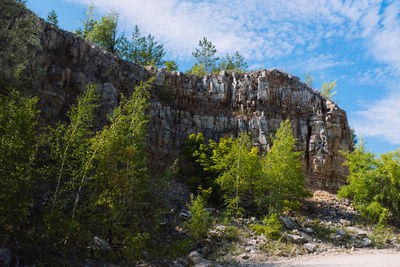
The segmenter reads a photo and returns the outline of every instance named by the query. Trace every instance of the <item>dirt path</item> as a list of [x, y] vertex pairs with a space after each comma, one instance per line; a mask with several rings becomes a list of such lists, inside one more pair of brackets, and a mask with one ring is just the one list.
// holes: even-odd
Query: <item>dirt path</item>
[[396, 267], [400, 266], [400, 252], [392, 249], [385, 249], [381, 250], [365, 250], [354, 252], [349, 253], [317, 255], [313, 256], [305, 256], [299, 257], [292, 259], [270, 264], [262, 265], [257, 266], [272, 266], [283, 266], [291, 267], [300, 266], [319, 266], [328, 267], [349, 266], [354, 267], [358, 266], [367, 267]]

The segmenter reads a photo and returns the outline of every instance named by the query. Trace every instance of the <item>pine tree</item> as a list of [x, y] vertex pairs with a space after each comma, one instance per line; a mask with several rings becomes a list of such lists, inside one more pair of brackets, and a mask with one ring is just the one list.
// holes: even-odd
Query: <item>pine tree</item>
[[222, 58], [218, 66], [213, 71], [214, 73], [219, 72], [222, 70], [244, 71], [248, 68], [248, 66], [243, 57], [243, 56], [240, 55], [238, 51], [236, 51], [234, 55], [232, 57], [227, 54], [226, 56]]
[[142, 66], [153, 65], [159, 67], [161, 67], [164, 63], [162, 59], [166, 55], [162, 44], [159, 44], [151, 34], [147, 35], [146, 37], [142, 35], [138, 26], [136, 25], [132, 34], [131, 40], [125, 39], [123, 47], [121, 50], [121, 54], [122, 58], [135, 63]]
[[59, 24], [58, 17], [58, 16], [54, 10], [50, 11], [47, 17], [46, 21], [51, 24], [57, 27], [59, 27], [58, 22]]
[[171, 72], [173, 71], [177, 71], [178, 70], [178, 66], [176, 62], [174, 61], [165, 61], [164, 64], [167, 70]]
[[209, 42], [205, 36], [202, 40], [199, 40], [199, 48], [196, 48], [194, 52], [192, 52], [193, 57], [196, 59], [199, 65], [204, 67], [206, 73], [210, 73], [213, 69], [215, 66], [215, 64], [218, 59], [215, 55], [217, 51], [215, 47], [210, 40]]

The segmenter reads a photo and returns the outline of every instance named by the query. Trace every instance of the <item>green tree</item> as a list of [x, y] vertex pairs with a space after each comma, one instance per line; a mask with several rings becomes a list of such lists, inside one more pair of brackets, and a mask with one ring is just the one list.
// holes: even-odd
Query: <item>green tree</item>
[[228, 54], [224, 57], [223, 57], [218, 65], [219, 66], [215, 68], [213, 72], [218, 72], [222, 70], [244, 71], [246, 71], [248, 67], [248, 66], [243, 57], [243, 56], [240, 55], [238, 51], [236, 51], [234, 55], [232, 57]]
[[96, 22], [93, 27], [93, 30], [87, 33], [86, 39], [95, 44], [105, 49], [109, 52], [114, 54], [120, 56], [120, 49], [124, 39], [124, 35], [118, 32], [118, 19], [119, 15], [115, 11], [111, 11], [106, 15], [101, 18], [101, 20]]
[[199, 65], [204, 67], [206, 73], [210, 73], [214, 67], [216, 62], [219, 59], [215, 55], [217, 51], [215, 47], [210, 40], [209, 42], [206, 37], [203, 37], [203, 39], [199, 41], [199, 48], [196, 48], [194, 52], [192, 52], [193, 57], [197, 60], [198, 64]]
[[34, 202], [33, 200], [32, 187], [35, 182], [33, 179], [34, 173], [34, 162], [36, 154], [37, 128], [38, 116], [39, 112], [36, 108], [37, 98], [21, 96], [19, 92], [13, 90], [7, 95], [0, 95], [0, 195], [0, 228], [4, 229], [7, 228], [12, 231], [20, 231], [23, 223], [27, 224], [26, 220], [30, 213]]
[[195, 63], [190, 70], [188, 70], [184, 73], [189, 74], [193, 74], [198, 76], [202, 76], [207, 75], [207, 72], [203, 66], [196, 63]]
[[137, 24], [132, 33], [131, 40], [125, 39], [122, 50], [122, 58], [135, 63], [142, 66], [152, 65], [160, 67], [164, 64], [163, 59], [165, 53], [163, 45], [158, 43], [152, 34], [143, 37]]
[[81, 22], [82, 28], [78, 28], [75, 33], [81, 36], [85, 39], [88, 37], [89, 33], [93, 31], [95, 26], [97, 22], [95, 19], [95, 10], [93, 6], [89, 6], [87, 11], [85, 13], [85, 18]]
[[382, 225], [386, 223], [391, 216], [396, 225], [400, 214], [400, 151], [386, 153], [378, 157], [374, 154], [367, 151], [362, 140], [355, 147], [354, 152], [343, 152], [347, 160], [346, 164], [349, 168], [348, 185], [340, 188], [339, 197], [349, 197], [353, 198], [353, 204], [360, 213], [363, 218], [373, 223], [378, 223]]
[[58, 16], [54, 10], [50, 11], [46, 19], [46, 23], [47, 22], [55, 26], [59, 27], [58, 22], [59, 24], [58, 17]]
[[258, 159], [258, 151], [257, 147], [252, 147], [251, 138], [245, 133], [241, 133], [237, 139], [229, 138], [221, 138], [219, 142], [220, 143], [210, 142], [210, 146], [212, 150], [211, 162], [208, 161], [206, 157], [200, 156], [200, 159], [205, 169], [209, 169], [220, 173], [215, 182], [220, 186], [224, 193], [225, 204], [227, 205], [227, 209], [232, 213], [239, 214], [243, 212], [243, 207], [241, 206], [241, 202], [249, 192], [254, 189], [254, 185], [260, 174], [259, 170], [261, 169], [260, 162]]
[[269, 152], [263, 158], [262, 174], [257, 187], [257, 201], [260, 208], [267, 208], [269, 214], [287, 209], [295, 208], [301, 205], [299, 201], [305, 197], [309, 196], [309, 192], [304, 189], [304, 176], [302, 171], [300, 158], [301, 152], [296, 152], [295, 147], [296, 141], [294, 137], [290, 121], [288, 120], [282, 122], [274, 137], [271, 136], [272, 142], [272, 146]]
[[336, 79], [335, 81], [331, 82], [325, 82], [322, 84], [321, 93], [323, 96], [330, 100], [333, 100], [333, 96], [338, 92], [333, 90], [337, 87]]
[[307, 72], [305, 75], [306, 84], [311, 88], [312, 88], [314, 80], [314, 79], [310, 74], [310, 72]]
[[[146, 128], [149, 117], [145, 112], [148, 107], [149, 89], [152, 81], [138, 85], [129, 100], [123, 96], [120, 104], [113, 113], [110, 126], [106, 126], [100, 133], [93, 138], [89, 154], [90, 161], [95, 163], [92, 170], [87, 168], [85, 173], [89, 174], [93, 172], [92, 176], [81, 180], [82, 186], [87, 181], [93, 181], [94, 194], [87, 198], [88, 203], [81, 203], [81, 208], [77, 207], [76, 218], [80, 221], [90, 220], [88, 224], [94, 230], [101, 231], [111, 244], [113, 241], [126, 242], [129, 249], [137, 245], [129, 242], [136, 240], [137, 235], [148, 235], [145, 231], [150, 226], [143, 223], [143, 218], [147, 218], [147, 224], [151, 219], [151, 215], [154, 211], [150, 201], [155, 199], [150, 194], [146, 160], [146, 150], [145, 141], [147, 133]], [[78, 196], [75, 201], [75, 206], [80, 198]]]
[[40, 80], [41, 70], [32, 64], [35, 54], [31, 51], [35, 51], [40, 45], [41, 27], [40, 20], [26, 9], [24, 4], [14, 0], [2, 0], [0, 3], [0, 83], [1, 94], [16, 87], [21, 91], [31, 91], [36, 89]]
[[176, 62], [174, 61], [165, 61], [164, 64], [167, 70], [171, 72], [173, 71], [177, 71], [178, 70], [178, 66]]

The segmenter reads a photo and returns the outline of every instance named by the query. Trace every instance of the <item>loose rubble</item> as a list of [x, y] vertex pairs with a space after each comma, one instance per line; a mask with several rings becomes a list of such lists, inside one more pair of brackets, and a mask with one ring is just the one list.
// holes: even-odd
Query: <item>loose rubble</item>
[[[243, 266], [270, 263], [286, 258], [311, 254], [342, 253], [348, 251], [382, 248], [395, 248], [400, 249], [399, 237], [392, 232], [379, 233], [378, 229], [363, 224], [359, 215], [351, 206], [351, 201], [346, 199], [338, 200], [336, 195], [323, 191], [315, 191], [313, 197], [304, 201], [304, 206], [301, 213], [282, 214], [279, 219], [284, 227], [282, 237], [278, 240], [272, 240], [251, 230], [251, 225], [263, 223], [255, 218], [234, 218], [228, 225], [217, 224], [210, 230], [208, 242], [206, 246], [190, 253], [187, 259], [189, 266], [201, 266], [236, 265]], [[236, 236], [228, 232], [236, 230]]]

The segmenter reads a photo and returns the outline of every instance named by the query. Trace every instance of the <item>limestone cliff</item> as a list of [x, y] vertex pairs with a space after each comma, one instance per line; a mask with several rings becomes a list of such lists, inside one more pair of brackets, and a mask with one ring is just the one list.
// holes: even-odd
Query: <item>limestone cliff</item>
[[150, 148], [152, 162], [158, 165], [168, 166], [176, 159], [188, 135], [192, 133], [203, 132], [206, 138], [217, 139], [226, 135], [237, 135], [239, 131], [250, 131], [257, 146], [264, 150], [270, 145], [270, 135], [274, 133], [282, 120], [288, 118], [292, 121], [298, 141], [298, 148], [303, 152], [303, 167], [307, 177], [306, 182], [310, 188], [334, 191], [346, 181], [346, 170], [342, 165], [344, 159], [338, 150], [350, 150], [352, 146], [352, 137], [345, 112], [334, 103], [321, 96], [318, 92], [308, 87], [295, 76], [276, 70], [263, 70], [246, 73], [222, 72], [218, 75], [199, 77], [176, 72], [170, 73], [164, 70], [152, 68], [146, 69], [134, 64], [126, 62], [83, 40], [72, 33], [61, 30], [48, 24], [44, 24], [41, 51], [37, 52], [37, 62], [46, 72], [40, 92], [43, 121], [48, 122], [64, 118], [68, 106], [75, 101], [76, 97], [83, 89], [85, 84], [92, 83], [98, 84], [103, 103], [101, 111], [98, 115], [100, 125], [105, 123], [106, 115], [118, 102], [120, 93], [129, 94], [139, 82], [155, 76], [155, 84], [152, 89], [150, 113], [152, 117], [149, 127], [148, 143]]

